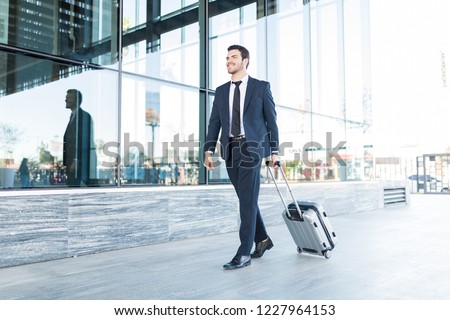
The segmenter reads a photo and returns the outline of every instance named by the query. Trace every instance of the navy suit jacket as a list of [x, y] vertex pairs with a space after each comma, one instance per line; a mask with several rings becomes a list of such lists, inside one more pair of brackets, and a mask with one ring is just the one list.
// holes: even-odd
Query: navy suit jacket
[[78, 184], [81, 182], [88, 184], [89, 180], [95, 178], [96, 166], [97, 159], [93, 133], [93, 124], [92, 119], [89, 113], [80, 108], [79, 107], [76, 117], [68, 123], [63, 140], [63, 163], [66, 167], [66, 171], [68, 180], [68, 184]]
[[[275, 105], [268, 82], [259, 80], [249, 77], [245, 97], [243, 116], [243, 123], [247, 144], [252, 147], [252, 152], [256, 152], [260, 158], [268, 156], [274, 151], [278, 151], [279, 140], [276, 119]], [[228, 160], [229, 156], [229, 151], [227, 146], [229, 143], [230, 120], [229, 111], [229, 92], [231, 83], [230, 81], [217, 88], [210, 118], [206, 140], [204, 147], [204, 151], [214, 151], [218, 140], [220, 143], [221, 151], [221, 155], [224, 160]]]

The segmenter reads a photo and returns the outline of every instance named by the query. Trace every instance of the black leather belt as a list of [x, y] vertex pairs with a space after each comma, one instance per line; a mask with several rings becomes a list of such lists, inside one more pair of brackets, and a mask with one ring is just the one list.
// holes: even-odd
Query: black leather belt
[[245, 136], [244, 135], [240, 135], [236, 137], [230, 137], [229, 140], [230, 142], [235, 141], [239, 141], [245, 139]]

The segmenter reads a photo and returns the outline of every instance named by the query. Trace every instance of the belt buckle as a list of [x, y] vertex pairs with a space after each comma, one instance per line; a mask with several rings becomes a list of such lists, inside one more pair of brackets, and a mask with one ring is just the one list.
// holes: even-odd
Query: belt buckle
[[235, 137], [229, 137], [229, 141], [231, 142], [235, 141], [239, 141], [245, 139], [245, 135], [239, 135]]

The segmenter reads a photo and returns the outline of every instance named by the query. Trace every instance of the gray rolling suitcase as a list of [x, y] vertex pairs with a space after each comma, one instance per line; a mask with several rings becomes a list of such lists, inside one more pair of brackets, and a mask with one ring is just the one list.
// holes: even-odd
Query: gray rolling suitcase
[[285, 208], [282, 215], [294, 241], [297, 246], [298, 253], [305, 253], [322, 256], [326, 258], [330, 258], [330, 251], [333, 250], [337, 242], [337, 238], [332, 226], [325, 212], [320, 204], [314, 202], [302, 201], [297, 201], [293, 194], [285, 174], [279, 162], [278, 166], [292, 198], [293, 202], [287, 205], [281, 193], [271, 168], [269, 167], [270, 174]]

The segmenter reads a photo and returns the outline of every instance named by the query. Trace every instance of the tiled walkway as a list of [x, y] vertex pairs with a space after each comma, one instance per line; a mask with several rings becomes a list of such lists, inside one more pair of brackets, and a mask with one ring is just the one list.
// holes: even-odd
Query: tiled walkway
[[339, 241], [330, 259], [300, 255], [285, 225], [270, 227], [269, 232], [276, 246], [259, 259], [254, 259], [251, 266], [238, 270], [224, 271], [221, 266], [233, 257], [237, 244], [238, 234], [232, 233], [154, 245], [54, 261], [0, 269], [0, 299], [102, 299], [202, 299], [265, 299], [269, 300], [290, 299], [450, 299], [450, 255], [448, 251], [450, 220], [450, 195], [431, 195], [413, 194], [410, 206], [398, 206], [360, 214], [350, 214], [331, 217]]

